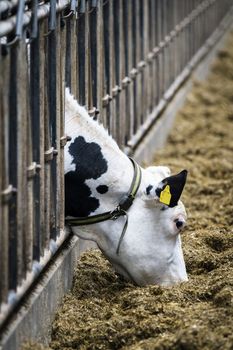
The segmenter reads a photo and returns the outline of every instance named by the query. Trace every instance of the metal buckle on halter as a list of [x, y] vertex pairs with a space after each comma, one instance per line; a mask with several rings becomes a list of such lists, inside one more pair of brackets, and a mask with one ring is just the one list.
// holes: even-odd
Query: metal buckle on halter
[[111, 220], [115, 220], [119, 218], [120, 216], [124, 216], [127, 215], [126, 210], [123, 208], [122, 208], [120, 204], [110, 213], [111, 217]]
[[115, 220], [117, 219], [122, 215], [123, 215], [122, 211], [119, 205], [110, 213], [111, 217], [111, 220]]

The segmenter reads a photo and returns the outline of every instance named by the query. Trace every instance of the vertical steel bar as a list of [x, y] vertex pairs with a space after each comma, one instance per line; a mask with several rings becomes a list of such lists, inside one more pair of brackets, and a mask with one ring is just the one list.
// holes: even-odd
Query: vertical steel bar
[[152, 45], [151, 44], [152, 62], [152, 66], [151, 85], [151, 113], [156, 103], [156, 96], [157, 92], [156, 85], [157, 85], [156, 78], [156, 65], [157, 61], [156, 60], [156, 56], [157, 36], [157, 32], [156, 27], [157, 29], [156, 18], [157, 20], [156, 13], [157, 10], [156, 5], [156, 0], [151, 0], [151, 12], [150, 10], [151, 16], [151, 26], [150, 24], [151, 32], [151, 39]]
[[31, 121], [30, 90], [30, 65], [31, 49], [31, 45], [28, 43], [25, 48], [24, 60], [25, 64], [24, 71], [25, 89], [23, 98], [25, 99], [23, 104], [25, 109], [24, 113], [25, 115], [25, 126], [26, 130], [25, 134], [25, 144], [26, 180], [26, 191], [25, 195], [26, 201], [26, 216], [24, 226], [23, 249], [24, 273], [24, 278], [26, 277], [26, 273], [31, 270], [32, 266], [32, 243], [34, 218], [33, 217], [34, 213], [33, 206], [34, 201], [33, 194], [33, 181], [36, 169], [36, 165], [33, 161], [32, 133]]
[[120, 143], [120, 134], [119, 136], [120, 130], [119, 120], [120, 116], [119, 114], [120, 110], [120, 97], [119, 93], [122, 91], [120, 76], [120, 49], [119, 42], [120, 44], [119, 35], [119, 9], [118, 2], [114, 0], [113, 5], [113, 12], [114, 16], [113, 20], [114, 26], [113, 30], [114, 36], [114, 58], [115, 62], [114, 66], [115, 70], [115, 78], [116, 86], [113, 88], [116, 90], [115, 99], [115, 137], [117, 142]]
[[[60, 205], [59, 212], [59, 218], [58, 227], [60, 232], [64, 230], [65, 200], [64, 177], [64, 151], [63, 146], [62, 139], [65, 135], [65, 78], [65, 63], [66, 41], [65, 42], [66, 33], [65, 28], [61, 28], [60, 37], [60, 48], [59, 46], [60, 52], [60, 70], [58, 73], [60, 77], [60, 88], [58, 94], [58, 102], [60, 105], [60, 115], [57, 116], [60, 120], [60, 131], [59, 129], [60, 135], [60, 167], [59, 171], [60, 185], [60, 194], [59, 192], [60, 197], [59, 201]], [[73, 92], [75, 89], [75, 83], [72, 79], [72, 86]], [[76, 71], [74, 66], [74, 75], [76, 75]]]
[[[44, 227], [45, 233], [43, 242], [41, 239], [38, 243], [40, 243], [37, 249], [37, 253], [39, 250], [39, 256], [43, 254], [44, 250], [44, 247], [48, 246], [50, 238], [50, 218], [53, 208], [51, 208], [52, 204], [51, 187], [51, 161], [53, 158], [53, 150], [51, 142], [50, 129], [50, 113], [49, 108], [50, 104], [49, 97], [49, 76], [50, 72], [49, 61], [49, 55], [51, 55], [51, 49], [48, 44], [48, 38], [45, 38], [44, 43], [45, 44], [44, 51], [45, 55], [44, 60], [44, 87], [42, 87], [44, 91], [44, 95], [41, 95], [41, 98], [44, 98], [44, 154], [45, 158], [44, 175], [44, 218], [45, 222]], [[46, 33], [47, 26], [44, 28]]]
[[[2, 184], [4, 171], [5, 173], [3, 158], [4, 160], [4, 155], [3, 155], [5, 147], [3, 138], [4, 122], [3, 102], [2, 89], [3, 91], [2, 72], [1, 68], [2, 66], [2, 59], [1, 54], [2, 48], [0, 44], [0, 223], [2, 223], [3, 219], [3, 186]], [[4, 283], [1, 282], [0, 287], [0, 311], [2, 302], [4, 299], [4, 290], [5, 288]], [[4, 256], [5, 254], [4, 247], [4, 235], [1, 229], [0, 232], [0, 245], [2, 248]], [[2, 257], [0, 255], [0, 271], [3, 271], [3, 275], [5, 276], [5, 271], [6, 271]], [[5, 283], [5, 278], [4, 281]], [[6, 288], [7, 290], [7, 285]]]
[[143, 54], [142, 59], [144, 63], [144, 66], [142, 72], [142, 92], [143, 90], [142, 97], [142, 122], [144, 123], [146, 120], [148, 113], [149, 95], [148, 97], [149, 88], [148, 90], [149, 72], [149, 68], [148, 63], [147, 56], [149, 52], [149, 35], [148, 30], [149, 32], [148, 23], [149, 20], [148, 15], [148, 0], [146, 0], [142, 2], [142, 33], [141, 37], [142, 43], [142, 52]]
[[85, 65], [85, 19], [86, 1], [83, 2], [85, 6], [80, 9], [80, 10], [77, 29], [78, 33], [78, 62], [78, 75], [79, 79], [78, 83], [79, 87], [79, 91], [78, 100], [81, 105], [85, 105], [85, 99], [86, 101], [85, 94], [85, 72], [86, 74]]
[[154, 64], [153, 53], [153, 46], [154, 48], [153, 41], [153, 30], [154, 24], [152, 20], [152, 11], [153, 5], [151, 0], [148, 0], [148, 51], [146, 59], [147, 59], [148, 65], [148, 94], [147, 113], [151, 113], [152, 109], [152, 105], [153, 85], [153, 68]]
[[[57, 141], [59, 137], [58, 132], [59, 128], [57, 116], [57, 110], [58, 106], [57, 99], [57, 92], [58, 88], [57, 83], [57, 66], [58, 62], [57, 55], [57, 38], [59, 37], [59, 33], [57, 36], [56, 30], [53, 30], [48, 37], [48, 94], [49, 122], [49, 136], [53, 150], [53, 156], [51, 160], [51, 171], [50, 186], [51, 195], [49, 204], [51, 209], [50, 212], [50, 238], [55, 239], [57, 234], [57, 225], [58, 221], [57, 212], [58, 205], [57, 200], [57, 189], [59, 184], [58, 173], [58, 158], [56, 156], [60, 150], [56, 148], [58, 145]], [[57, 26], [57, 31], [59, 31], [59, 26]]]
[[162, 97], [163, 93], [163, 89], [164, 83], [163, 85], [164, 75], [164, 60], [163, 58], [164, 54], [163, 49], [164, 51], [163, 41], [162, 43], [163, 35], [162, 29], [163, 21], [163, 2], [160, 0], [158, 0], [158, 9], [157, 7], [158, 15], [157, 19], [158, 27], [158, 41], [160, 50], [158, 56], [158, 99], [159, 101]]
[[[71, 60], [73, 48], [71, 44], [72, 37], [73, 31], [72, 32], [73, 26], [72, 27], [73, 22], [73, 18], [70, 18], [70, 17], [66, 20], [65, 24], [66, 38], [66, 45], [65, 58], [66, 56], [65, 63], [65, 76], [66, 84], [70, 89], [73, 94], [74, 92], [74, 87], [72, 83], [72, 88], [71, 86], [71, 77], [74, 76], [75, 76], [75, 67], [72, 67]], [[76, 40], [73, 42], [76, 43]], [[73, 70], [74, 68], [74, 72], [73, 74]], [[71, 73], [72, 70], [72, 75]], [[73, 83], [74, 80], [72, 82]]]
[[119, 84], [122, 88], [122, 92], [120, 95], [119, 104], [120, 102], [119, 109], [119, 145], [122, 149], [123, 148], [125, 144], [126, 124], [126, 112], [125, 103], [126, 95], [127, 83], [123, 81], [123, 80], [125, 76], [125, 36], [123, 32], [123, 2], [124, 1], [120, 0], [118, 1], [119, 11], [119, 64], [119, 80], [120, 84]]
[[61, 200], [62, 196], [61, 175], [61, 154], [60, 150], [61, 128], [61, 117], [63, 112], [62, 99], [61, 91], [65, 89], [62, 83], [62, 79], [61, 72], [65, 66], [61, 67], [61, 57], [65, 51], [61, 51], [62, 45], [63, 43], [61, 39], [62, 31], [61, 26], [64, 27], [62, 23], [61, 17], [61, 13], [57, 14], [56, 39], [56, 70], [53, 74], [55, 73], [56, 83], [56, 106], [55, 123], [54, 128], [56, 129], [53, 142], [54, 142], [54, 147], [56, 150], [56, 156], [54, 159], [54, 165], [53, 182], [56, 175], [56, 183], [54, 192], [55, 198], [55, 203], [54, 207], [55, 213], [55, 234], [54, 238], [56, 239], [60, 233], [60, 227], [62, 214], [61, 211]]
[[130, 138], [131, 121], [131, 117], [130, 112], [131, 114], [132, 101], [131, 96], [132, 88], [131, 90], [132, 81], [129, 77], [130, 75], [130, 71], [132, 67], [132, 50], [131, 35], [132, 25], [130, 16], [129, 12], [130, 6], [131, 1], [127, 2], [123, 1], [122, 6], [123, 4], [123, 35], [125, 39], [124, 42], [124, 54], [125, 76], [122, 82], [125, 90], [125, 110], [124, 108], [125, 116], [125, 138], [124, 140], [125, 146]]
[[110, 77], [110, 24], [110, 6], [108, 1], [103, 7], [103, 21], [104, 47], [104, 78], [105, 76], [104, 82], [104, 86], [105, 106], [104, 111], [106, 115], [106, 124], [109, 131], [110, 124], [110, 120], [111, 116], [109, 112], [110, 112], [110, 103], [109, 98], [107, 99], [111, 94]]
[[[70, 45], [70, 66], [71, 70], [70, 77], [70, 88], [73, 95], [77, 98], [78, 98], [78, 64], [77, 43], [77, 21], [76, 16], [72, 16], [72, 17], [68, 19], [69, 26], [69, 30], [67, 27], [66, 29], [67, 33], [67, 37], [69, 32], [69, 40], [66, 41], [66, 45]], [[66, 51], [67, 52], [68, 51], [68, 47], [67, 46]], [[68, 63], [67, 61], [66, 65], [66, 67]]]
[[[41, 25], [38, 25], [38, 37], [33, 40], [30, 46], [30, 105], [31, 109], [30, 118], [30, 135], [32, 138], [32, 159], [36, 164], [36, 166], [40, 166], [41, 172], [43, 171], [41, 165], [41, 154], [44, 150], [41, 151], [41, 125], [43, 125], [40, 120], [41, 110], [43, 104], [40, 103], [40, 87], [43, 76], [41, 76], [41, 58], [42, 53], [40, 45], [41, 38]], [[32, 243], [34, 247], [33, 252], [33, 259], [39, 259], [39, 255], [37, 249], [35, 248], [39, 246], [39, 236], [43, 237], [44, 233], [44, 228], [41, 220], [42, 218], [41, 207], [43, 207], [43, 202], [41, 201], [40, 184], [40, 178], [41, 174], [36, 173], [34, 177], [33, 190], [33, 195], [34, 199], [33, 204], [33, 209], [32, 236], [31, 238], [33, 242]]]
[[131, 80], [131, 84], [129, 86], [129, 101], [127, 101], [127, 105], [129, 105], [128, 126], [128, 138], [127, 142], [133, 136], [134, 128], [134, 105], [135, 97], [134, 93], [135, 83], [135, 78], [134, 74], [132, 74], [134, 66], [133, 61], [133, 8], [133, 2], [132, 0], [128, 2], [127, 1], [128, 9], [127, 7], [128, 27], [128, 44], [127, 42], [128, 48], [128, 70], [127, 74]]
[[[96, 111], [97, 103], [97, 28], [97, 9], [96, 6], [90, 14], [90, 45], [91, 55], [90, 59], [91, 73], [91, 79], [92, 77], [90, 84], [92, 84], [92, 104], [95, 108], [95, 112]], [[93, 115], [95, 115], [94, 109], [93, 111]]]
[[[180, 73], [181, 73], [185, 66], [185, 29], [182, 25], [181, 36], [181, 64]], [[181, 22], [182, 22], [184, 18], [185, 8], [185, 4], [184, 0], [182, 0], [182, 11]]]
[[1, 89], [0, 100], [0, 143], [1, 147], [0, 152], [1, 156], [0, 163], [0, 178], [1, 184], [0, 188], [1, 214], [0, 242], [1, 249], [0, 262], [1, 279], [0, 286], [0, 306], [2, 302], [7, 302], [9, 272], [8, 267], [8, 263], [9, 235], [9, 199], [10, 195], [9, 191], [11, 188], [9, 185], [9, 165], [8, 161], [9, 151], [9, 105], [8, 101], [9, 85], [9, 74], [10, 58], [8, 53], [5, 57], [1, 56], [0, 75], [0, 85]]
[[[20, 284], [25, 274], [23, 254], [23, 250], [25, 242], [26, 216], [26, 185], [27, 169], [26, 164], [27, 140], [26, 133], [27, 129], [26, 124], [26, 94], [27, 70], [25, 57], [26, 51], [26, 46], [24, 38], [22, 39], [14, 49], [15, 59], [15, 63], [11, 62], [15, 69], [11, 70], [15, 73], [15, 83], [14, 87], [15, 91], [15, 98], [16, 106], [14, 112], [12, 109], [12, 113], [14, 115], [16, 138], [11, 141], [16, 143], [16, 154], [12, 156], [14, 158], [13, 162], [15, 163], [12, 168], [15, 167], [17, 176], [17, 188], [18, 188], [16, 204], [16, 216], [10, 219], [17, 221], [17, 232], [13, 244], [16, 244], [16, 248], [14, 248], [15, 254], [14, 258], [15, 260], [15, 267], [17, 270], [17, 284]], [[14, 288], [14, 283], [12, 280], [13, 290]], [[16, 175], [11, 174], [13, 178]], [[12, 279], [12, 274], [9, 279]], [[10, 79], [13, 79], [12, 75]], [[20, 89], [19, 86], [19, 81], [20, 83]]]
[[141, 69], [142, 67], [138, 65], [141, 61], [142, 54], [141, 49], [141, 44], [140, 35], [141, 31], [140, 10], [140, 0], [136, 0], [135, 3], [135, 30], [136, 58], [136, 67], [139, 73], [136, 78], [136, 121], [135, 125], [136, 129], [135, 132], [138, 130], [141, 124], [142, 107], [141, 102], [142, 89], [141, 82]]
[[110, 1], [109, 4], [109, 51], [110, 59], [109, 57], [110, 75], [110, 79], [109, 83], [110, 87], [110, 95], [114, 98], [111, 102], [109, 113], [110, 113], [109, 128], [110, 132], [115, 139], [117, 134], [116, 129], [116, 101], [119, 91], [118, 87], [116, 83], [116, 78], [115, 57], [115, 50], [114, 29], [114, 12], [113, 1]]
[[[17, 118], [17, 59], [18, 47], [12, 47], [10, 51], [10, 87], [8, 105], [9, 103], [9, 123], [10, 127], [9, 134], [9, 144], [11, 144], [11, 149], [8, 154], [9, 166], [9, 179], [11, 184], [16, 188], [18, 187], [17, 166], [18, 141]], [[9, 288], [15, 290], [19, 281], [18, 276], [18, 271], [17, 260], [18, 252], [17, 248], [18, 228], [17, 201], [16, 197], [12, 197], [10, 201], [9, 212]], [[19, 187], [18, 190], [19, 193]]]
[[[26, 84], [27, 78], [25, 70], [25, 55], [26, 51], [25, 46], [26, 46], [24, 40], [21, 40], [18, 45], [17, 59], [18, 63], [17, 80], [17, 148], [18, 152], [17, 159], [17, 180], [18, 184], [17, 203], [17, 220], [18, 224], [17, 241], [17, 260], [18, 280], [20, 284], [24, 276], [24, 271], [23, 250], [25, 242], [25, 232], [26, 206], [25, 200], [26, 196], [26, 174], [27, 176], [26, 168], [26, 151], [27, 144], [26, 131], [27, 130], [25, 117], [26, 115], [26, 107], [25, 103], [26, 99]], [[20, 89], [18, 84], [20, 81]]]
[[167, 29], [168, 25], [167, 12], [167, 0], [164, 0], [162, 8], [163, 8], [163, 27], [162, 25], [163, 31], [163, 38], [164, 46], [163, 53], [164, 51], [163, 60], [164, 69], [163, 70], [164, 79], [163, 95], [167, 89], [169, 73], [168, 70], [168, 44], [166, 41]]
[[155, 47], [153, 51], [155, 55], [155, 88], [154, 86], [155, 92], [155, 103], [157, 106], [159, 99], [159, 70], [159, 39], [160, 41], [159, 34], [159, 8], [158, 10], [159, 4], [159, 0], [155, 0]]
[[[34, 143], [33, 145], [35, 161], [37, 161], [40, 166], [40, 171], [35, 180], [34, 187], [35, 209], [35, 223], [33, 243], [33, 260], [39, 260], [42, 241], [44, 247], [48, 239], [48, 232], [45, 228], [49, 228], [49, 219], [45, 220], [49, 213], [47, 213], [48, 207], [46, 195], [46, 190], [45, 181], [48, 177], [47, 171], [51, 171], [47, 163], [45, 163], [45, 152], [47, 148], [45, 144], [45, 126], [46, 114], [48, 114], [47, 102], [46, 95], [47, 97], [46, 89], [47, 87], [45, 81], [47, 77], [47, 69], [46, 71], [47, 63], [46, 47], [47, 40], [44, 35], [44, 34], [47, 29], [47, 22], [45, 21], [39, 23], [38, 28], [39, 38], [38, 36], [39, 63], [37, 61], [39, 78], [39, 86], [35, 86], [37, 90], [39, 87], [38, 95], [38, 99], [35, 103], [35, 108], [39, 109], [38, 118], [33, 115], [33, 125], [37, 126], [38, 132], [33, 138]], [[35, 52], [35, 60], [38, 55]], [[37, 137], [39, 141], [39, 148], [37, 141]]]
[[84, 40], [85, 60], [84, 64], [85, 74], [85, 80], [84, 84], [85, 88], [85, 99], [84, 103], [87, 109], [90, 107], [90, 103], [89, 94], [90, 88], [89, 84], [90, 80], [89, 77], [90, 61], [89, 63], [90, 56], [89, 37], [90, 36], [89, 29], [89, 12], [90, 8], [89, 7], [89, 3], [86, 3], [85, 14], [84, 12], [85, 20], [85, 25]]
[[106, 125], [106, 121], [103, 115], [103, 100], [102, 102], [103, 94], [104, 70], [104, 66], [103, 57], [104, 57], [103, 44], [104, 39], [103, 38], [103, 0], [99, 0], [98, 2], [97, 9], [97, 28], [96, 26], [97, 34], [97, 86], [97, 102], [100, 104], [96, 106], [99, 110], [100, 114], [100, 121], [105, 125]]
[[[17, 146], [17, 185], [18, 189], [17, 198], [17, 222], [18, 226], [17, 235], [17, 265], [18, 283], [20, 284], [24, 275], [23, 256], [24, 234], [25, 209], [25, 200], [26, 196], [25, 189], [25, 174], [26, 170], [25, 155], [25, 147], [27, 140], [25, 133], [26, 129], [24, 114], [25, 116], [25, 91], [26, 89], [24, 71], [24, 65], [25, 55], [24, 48], [24, 44], [21, 40], [18, 45], [17, 59], [18, 63], [17, 80]], [[18, 88], [18, 83], [21, 82], [21, 89]]]
[[175, 65], [176, 55], [175, 57], [176, 51], [176, 41], [175, 22], [175, 3], [173, 0], [172, 4], [171, 13], [171, 20], [172, 22], [170, 34], [171, 35], [171, 39], [170, 52], [169, 51], [170, 57], [171, 75], [171, 84], [175, 79]]

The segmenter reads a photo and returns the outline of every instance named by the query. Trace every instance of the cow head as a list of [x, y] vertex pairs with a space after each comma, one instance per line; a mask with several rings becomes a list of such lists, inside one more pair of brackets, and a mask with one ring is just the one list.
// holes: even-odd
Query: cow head
[[[156, 284], [169, 286], [187, 280], [187, 275], [182, 251], [180, 234], [186, 223], [186, 213], [184, 205], [179, 199], [186, 180], [186, 170], [175, 176], [169, 176], [170, 170], [165, 167], [151, 167], [142, 171], [142, 183], [138, 194], [132, 206], [129, 210], [128, 215], [129, 219], [127, 231], [121, 245], [119, 255], [116, 254], [115, 248], [118, 243], [120, 233], [122, 229], [123, 219], [109, 225], [109, 234], [107, 239], [97, 241], [101, 249], [118, 272], [139, 285]], [[170, 194], [175, 197], [175, 202], [171, 196], [169, 205], [160, 202], [161, 198], [168, 188], [169, 185]], [[103, 231], [107, 229], [107, 222], [104, 225]], [[166, 198], [162, 198], [166, 203]]]
[[[121, 217], [114, 221], [108, 221], [89, 226], [73, 228], [73, 231], [82, 238], [95, 241], [103, 253], [112, 264], [117, 272], [139, 285], [155, 284], [164, 285], [170, 285], [187, 280], [187, 276], [182, 252], [180, 234], [186, 223], [186, 212], [184, 206], [180, 200], [181, 193], [185, 184], [187, 171], [183, 171], [176, 175], [170, 176], [170, 170], [166, 167], [150, 167], [146, 169], [142, 169], [142, 178], [140, 187], [133, 204], [128, 211], [128, 226], [118, 254], [117, 249], [124, 224], [125, 217]], [[98, 203], [98, 209], [95, 213], [100, 213], [109, 208], [114, 208], [119, 201], [121, 196], [128, 190], [124, 184], [126, 182], [128, 187], [132, 178], [132, 166], [127, 158], [130, 169], [128, 169], [128, 177], [126, 171], [119, 181], [106, 181], [102, 173], [101, 182], [94, 178], [85, 180], [85, 187], [93, 188], [88, 192], [94, 194], [94, 197], [91, 196], [87, 202], [81, 201], [81, 205], [84, 209], [89, 201], [90, 204]], [[103, 158], [101, 156], [102, 168], [108, 173], [107, 162], [103, 162]]]

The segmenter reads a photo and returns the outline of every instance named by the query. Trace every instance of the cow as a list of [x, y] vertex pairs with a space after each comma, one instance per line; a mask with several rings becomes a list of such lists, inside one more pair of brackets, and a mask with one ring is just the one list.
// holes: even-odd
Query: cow
[[183, 170], [179, 174], [171, 175], [168, 166], [151, 166], [144, 169], [124, 153], [102, 125], [89, 116], [87, 110], [79, 104], [66, 88], [65, 103], [65, 126], [66, 134], [70, 136], [70, 140], [65, 147], [65, 209], [66, 223], [74, 234], [85, 240], [94, 241], [117, 272], [129, 280], [140, 286], [152, 284], [168, 286], [187, 280], [187, 274], [182, 250], [180, 234], [186, 223], [187, 215], [180, 197], [186, 181], [187, 171]]

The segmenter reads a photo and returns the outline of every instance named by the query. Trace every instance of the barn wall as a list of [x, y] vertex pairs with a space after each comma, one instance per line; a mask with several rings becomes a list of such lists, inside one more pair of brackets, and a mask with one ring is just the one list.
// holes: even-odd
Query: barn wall
[[[15, 350], [26, 336], [35, 339], [46, 338], [48, 328], [61, 297], [71, 287], [74, 264], [77, 260], [84, 243], [69, 235], [64, 226], [64, 204], [63, 149], [68, 137], [64, 133], [64, 90], [66, 84], [80, 102], [86, 105], [91, 117], [99, 119], [109, 130], [126, 153], [134, 156], [141, 163], [149, 161], [157, 148], [162, 146], [171, 127], [175, 114], [191, 85], [190, 77], [198, 63], [211, 49], [227, 29], [232, 19], [232, 0], [225, 0], [220, 3], [216, 0], [169, 1], [162, 0], [132, 1], [75, 1], [61, 0], [57, 2], [45, 1], [36, 12], [35, 1], [0, 2], [0, 74], [0, 190], [1, 194], [0, 209], [0, 268], [1, 274], [0, 297], [0, 348]], [[204, 62], [202, 67], [208, 67], [209, 61]]]

